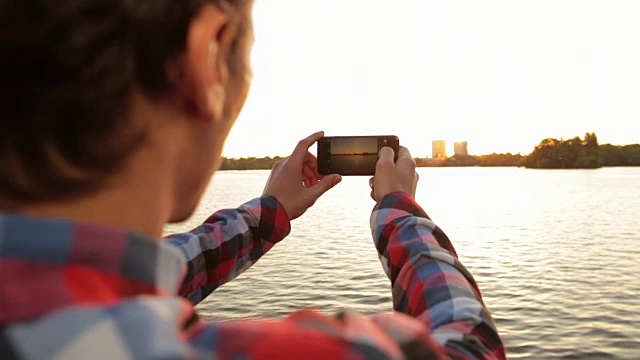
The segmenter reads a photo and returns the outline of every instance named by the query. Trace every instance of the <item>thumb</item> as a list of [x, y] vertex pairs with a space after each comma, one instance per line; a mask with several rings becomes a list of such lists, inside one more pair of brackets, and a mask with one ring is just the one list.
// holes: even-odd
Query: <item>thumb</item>
[[332, 175], [326, 176], [319, 182], [312, 187], [308, 189], [315, 202], [319, 197], [320, 197], [326, 192], [335, 186], [342, 181], [342, 177], [336, 173]]
[[393, 149], [390, 147], [386, 146], [381, 149], [379, 153], [379, 160], [382, 161], [388, 162], [389, 161], [394, 162], [395, 153]]
[[395, 154], [393, 149], [389, 147], [385, 147], [380, 150], [379, 155], [379, 159], [376, 165], [376, 175], [383, 169], [395, 168], [395, 162], [394, 160]]

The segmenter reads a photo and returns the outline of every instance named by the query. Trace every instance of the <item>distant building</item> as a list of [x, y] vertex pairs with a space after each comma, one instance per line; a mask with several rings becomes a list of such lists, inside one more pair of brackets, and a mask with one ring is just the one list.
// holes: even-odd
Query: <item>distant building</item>
[[432, 158], [447, 158], [446, 151], [446, 141], [442, 140], [437, 140], [432, 142]]
[[465, 141], [461, 142], [455, 142], [454, 145], [454, 151], [455, 155], [462, 156], [467, 156], [469, 155], [468, 150], [468, 143]]

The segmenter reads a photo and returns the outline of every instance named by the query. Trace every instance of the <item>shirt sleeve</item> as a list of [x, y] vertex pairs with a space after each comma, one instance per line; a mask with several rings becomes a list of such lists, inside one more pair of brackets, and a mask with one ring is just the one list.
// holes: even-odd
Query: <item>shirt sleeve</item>
[[209, 218], [201, 225], [189, 232], [168, 236], [167, 241], [181, 250], [187, 259], [187, 270], [178, 293], [196, 305], [220, 286], [236, 277], [253, 265], [263, 255], [277, 243], [289, 234], [290, 228], [290, 221], [282, 205], [273, 196], [264, 196], [246, 203], [238, 208], [218, 211]]
[[394, 305], [394, 309], [415, 318], [428, 325], [435, 341], [442, 345], [451, 357], [479, 359], [505, 357], [504, 347], [490, 314], [484, 304], [478, 287], [472, 275], [459, 261], [455, 250], [445, 233], [433, 223], [412, 197], [405, 193], [394, 193], [388, 195], [377, 205], [372, 214], [371, 223], [374, 241], [385, 272], [391, 281]]
[[455, 250], [446, 236], [428, 217], [409, 195], [401, 193], [387, 195], [376, 207], [372, 215], [372, 228], [376, 245], [385, 271], [391, 278], [395, 313], [366, 316], [348, 313], [342, 313], [331, 317], [309, 310], [296, 311], [283, 320], [264, 320], [218, 323], [204, 323], [196, 320], [185, 326], [183, 335], [197, 358], [248, 358], [256, 360], [277, 358], [294, 359], [505, 359], [504, 347], [489, 313], [482, 301], [478, 287], [473, 278], [458, 260]]
[[410, 360], [479, 359], [504, 359], [504, 353], [494, 352], [473, 353], [453, 351], [438, 342], [437, 338], [430, 333], [429, 326], [423, 322], [402, 313], [379, 314], [367, 317], [350, 313], [342, 313], [332, 317], [310, 310], [301, 310], [291, 314], [285, 319], [276, 321], [262, 320], [238, 322], [212, 323], [202, 323], [198, 319], [187, 326], [184, 335], [197, 358], [251, 359], [256, 360], [281, 359], [387, 359]]
[[252, 359], [257, 360], [280, 359], [368, 359], [429, 360], [450, 359], [443, 347], [436, 343], [429, 334], [425, 325], [404, 314], [381, 314], [369, 317], [348, 313], [343, 313], [330, 317], [312, 310], [302, 310], [293, 313], [283, 320], [273, 321], [263, 320], [219, 323], [215, 324], [196, 321], [187, 328], [184, 335], [195, 353], [200, 354], [196, 358]]

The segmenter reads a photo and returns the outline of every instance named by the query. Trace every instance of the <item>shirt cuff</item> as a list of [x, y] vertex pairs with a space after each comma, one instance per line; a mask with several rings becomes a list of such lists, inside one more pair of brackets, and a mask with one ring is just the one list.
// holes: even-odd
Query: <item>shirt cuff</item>
[[284, 239], [290, 232], [291, 228], [290, 219], [282, 204], [273, 196], [263, 196], [242, 206], [242, 208], [250, 214], [256, 219], [257, 227], [257, 233], [260, 239], [274, 244]]
[[426, 212], [421, 208], [410, 194], [405, 192], [393, 192], [384, 196], [382, 200], [375, 206], [373, 213], [379, 215], [384, 214], [385, 219], [379, 219], [388, 222], [392, 221], [396, 219], [407, 215], [407, 213], [416, 216], [430, 219]]

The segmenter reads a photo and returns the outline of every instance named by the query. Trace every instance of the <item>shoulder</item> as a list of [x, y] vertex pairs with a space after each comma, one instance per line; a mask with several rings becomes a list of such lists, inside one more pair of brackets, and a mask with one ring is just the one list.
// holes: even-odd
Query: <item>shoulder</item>
[[179, 336], [182, 328], [186, 327], [194, 311], [189, 303], [179, 298], [138, 297], [133, 299], [108, 306], [81, 305], [62, 309], [37, 319], [29, 321], [4, 325], [2, 329], [0, 343], [5, 343], [4, 350], [0, 345], [0, 358], [33, 359], [60, 358], [65, 359], [99, 359], [103, 358], [116, 359], [187, 358], [192, 349]]
[[369, 317], [348, 313], [342, 313], [333, 318], [311, 310], [301, 310], [291, 314], [285, 319], [273, 321], [228, 322], [216, 324], [201, 323], [191, 336], [192, 345], [201, 353], [215, 353], [227, 358], [276, 359], [333, 359], [337, 358], [416, 359], [442, 359], [446, 357], [444, 350], [429, 334], [428, 329], [423, 323], [403, 314], [381, 314]]

